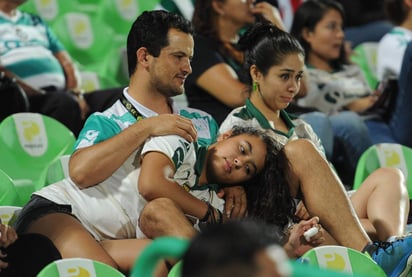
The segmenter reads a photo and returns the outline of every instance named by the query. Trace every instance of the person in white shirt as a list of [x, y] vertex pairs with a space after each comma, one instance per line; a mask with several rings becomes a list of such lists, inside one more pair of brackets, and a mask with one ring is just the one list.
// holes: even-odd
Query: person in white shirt
[[393, 22], [396, 26], [379, 41], [377, 52], [377, 76], [379, 81], [384, 81], [390, 78], [398, 79], [400, 74], [403, 58], [407, 45], [412, 39], [412, 2], [408, 0], [385, 0], [384, 4], [385, 11], [389, 20]]

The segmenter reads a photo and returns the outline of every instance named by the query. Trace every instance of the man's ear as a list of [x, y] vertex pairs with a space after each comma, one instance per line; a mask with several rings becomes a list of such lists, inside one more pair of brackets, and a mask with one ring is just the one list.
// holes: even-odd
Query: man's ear
[[142, 64], [143, 66], [147, 66], [148, 64], [148, 58], [149, 54], [146, 48], [144, 47], [140, 47], [137, 51], [136, 53], [137, 57], [137, 62], [138, 64]]
[[226, 139], [232, 135], [232, 130], [229, 130], [223, 133], [218, 136], [217, 141], [222, 141]]

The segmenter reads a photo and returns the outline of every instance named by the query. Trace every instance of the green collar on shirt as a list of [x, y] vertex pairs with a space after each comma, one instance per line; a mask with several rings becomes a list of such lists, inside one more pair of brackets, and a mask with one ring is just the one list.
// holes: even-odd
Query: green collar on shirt
[[273, 128], [272, 127], [269, 122], [266, 118], [253, 104], [248, 98], [246, 101], [246, 108], [250, 113], [254, 117], [255, 117], [261, 127], [265, 129], [270, 129], [274, 131], [276, 133], [285, 136], [289, 138], [293, 135], [295, 126], [287, 112], [283, 110], [280, 111], [280, 115], [281, 117], [285, 122], [289, 130], [287, 134], [283, 132]]

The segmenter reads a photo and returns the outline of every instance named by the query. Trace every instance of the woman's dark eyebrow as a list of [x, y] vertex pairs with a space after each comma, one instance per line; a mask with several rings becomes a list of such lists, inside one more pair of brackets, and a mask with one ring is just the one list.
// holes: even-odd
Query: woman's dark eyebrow
[[[295, 70], [287, 68], [285, 68], [283, 69], [279, 70], [283, 72], [294, 73], [295, 71]], [[304, 72], [301, 70], [297, 72], [299, 73], [297, 74], [301, 74]]]

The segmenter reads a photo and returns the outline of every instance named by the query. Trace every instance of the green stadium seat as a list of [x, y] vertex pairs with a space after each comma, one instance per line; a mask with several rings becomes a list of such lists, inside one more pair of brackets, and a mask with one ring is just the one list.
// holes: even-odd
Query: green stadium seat
[[115, 34], [112, 28], [104, 22], [99, 20], [97, 17], [83, 12], [69, 12], [60, 17], [53, 23], [52, 27], [57, 36], [74, 59], [82, 65], [86, 65], [102, 61], [109, 57], [108, 54], [113, 47], [118, 48], [117, 43], [114, 43], [113, 39]]
[[322, 246], [316, 247], [308, 251], [300, 258], [303, 263], [309, 264], [324, 269], [348, 274], [351, 276], [364, 276], [385, 277], [386, 275], [382, 268], [378, 265], [368, 256], [356, 250], [341, 246], [328, 245], [330, 246]]
[[412, 165], [412, 148], [396, 143], [382, 143], [370, 146], [361, 156], [358, 162], [355, 174], [353, 189], [358, 189], [367, 176], [380, 167], [392, 167], [400, 169], [403, 173], [405, 177], [409, 195], [409, 198], [412, 199], [412, 174], [409, 173], [409, 169]]
[[117, 33], [115, 34], [120, 36], [120, 39], [124, 40], [124, 44], [125, 46], [127, 35], [139, 12], [139, 8], [138, 4], [136, 0], [105, 0], [102, 4], [102, 8], [99, 12], [99, 19], [105, 22], [111, 26], [114, 30]]
[[378, 42], [364, 42], [355, 47], [351, 56], [350, 59], [353, 63], [357, 64], [361, 69], [366, 79], [369, 86], [372, 90], [376, 89], [379, 81], [377, 77], [377, 50]]
[[19, 10], [20, 10], [40, 15], [46, 22], [50, 23], [54, 21], [59, 17], [68, 12], [75, 10], [78, 5], [77, 0], [64, 1], [58, 0], [30, 0], [19, 6]]
[[[135, 263], [132, 269], [130, 277], [148, 276], [149, 277], [153, 275], [156, 265], [162, 260], [166, 258], [170, 258], [179, 260], [183, 255], [187, 248], [189, 247], [190, 241], [185, 239], [174, 237], [158, 237], [143, 250], [137, 261]], [[324, 269], [317, 266], [302, 263], [294, 261], [290, 261], [291, 269], [291, 277], [341, 277], [354, 276], [361, 277], [372, 276], [370, 275], [351, 275], [347, 273], [334, 270]], [[181, 272], [182, 262], [180, 261], [173, 266], [168, 275], [168, 277], [181, 277]], [[376, 277], [380, 277], [380, 275], [376, 275]]]
[[20, 199], [18, 206], [22, 206], [29, 200], [31, 193], [41, 188], [45, 185], [45, 180], [48, 166], [62, 155], [71, 154], [75, 142], [75, 138], [72, 132], [64, 125], [58, 121], [50, 117], [35, 113], [16, 113], [5, 118], [0, 124], [0, 168], [12, 179]]
[[21, 211], [22, 207], [16, 206], [5, 206], [1, 205], [0, 208], [0, 222], [3, 224], [8, 225], [12, 225], [13, 221], [17, 218], [19, 212]]
[[18, 194], [12, 179], [2, 170], [0, 170], [0, 206], [10, 206], [19, 205], [21, 202], [19, 198]]
[[138, 13], [136, 16], [136, 17], [144, 11], [149, 11], [155, 9], [155, 7], [157, 7], [161, 0], [135, 0], [133, 1], [137, 1], [138, 5]]
[[70, 277], [68, 276], [89, 277], [126, 277], [121, 272], [110, 266], [101, 262], [89, 259], [83, 258], [65, 258], [53, 262], [49, 264], [40, 271], [37, 277]]

